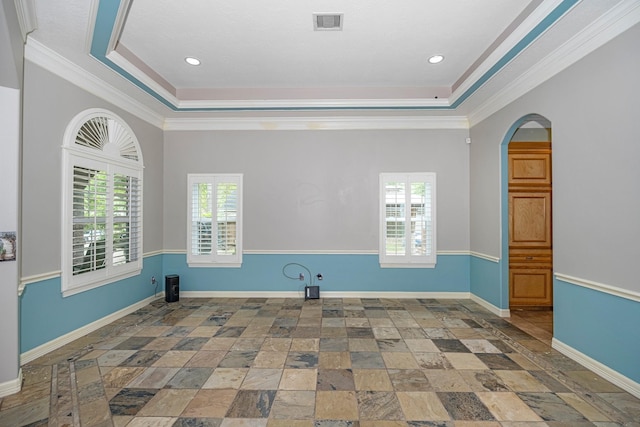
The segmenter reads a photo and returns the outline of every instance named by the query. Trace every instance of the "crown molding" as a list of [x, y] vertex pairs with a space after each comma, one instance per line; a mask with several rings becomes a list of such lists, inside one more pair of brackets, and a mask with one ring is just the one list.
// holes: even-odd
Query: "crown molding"
[[118, 107], [159, 128], [163, 128], [164, 117], [153, 111], [143, 104], [123, 93], [119, 90], [93, 75], [31, 37], [29, 37], [25, 46], [25, 59], [49, 71], [96, 96]]
[[18, 21], [24, 43], [26, 42], [29, 34], [37, 28], [37, 18], [35, 0], [14, 0]]
[[512, 82], [504, 87], [476, 109], [468, 115], [470, 126], [474, 126], [570, 66], [633, 26], [640, 21], [640, 3], [636, 0], [624, 0], [592, 23], [533, 66]]
[[398, 130], [451, 129], [462, 129], [467, 130], [469, 126], [467, 118], [463, 116], [428, 116], [420, 117], [398, 116], [368, 116], [350, 117], [329, 116], [325, 117], [261, 117], [239, 118], [167, 118], [164, 123], [164, 130], [174, 131], [181, 130]]

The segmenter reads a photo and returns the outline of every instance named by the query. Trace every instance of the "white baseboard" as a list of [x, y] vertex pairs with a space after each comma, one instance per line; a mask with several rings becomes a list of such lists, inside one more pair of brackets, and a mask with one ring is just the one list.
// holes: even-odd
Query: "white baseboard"
[[470, 294], [470, 299], [483, 307], [488, 310], [492, 313], [500, 317], [510, 317], [510, 309], [503, 309], [499, 308], [474, 294]]
[[[466, 292], [369, 292], [355, 291], [343, 292], [339, 291], [323, 292], [321, 286], [320, 293], [320, 298], [372, 298], [395, 299], [407, 299], [411, 298], [422, 299], [470, 299], [470, 293]], [[218, 291], [190, 291], [180, 292], [180, 297], [191, 298], [296, 298], [302, 298], [304, 293], [301, 291]]]
[[81, 337], [113, 322], [147, 305], [156, 299], [164, 297], [164, 291], [122, 309], [75, 330], [68, 333], [21, 354], [20, 359], [21, 366], [28, 363]]
[[21, 390], [22, 380], [22, 370], [20, 367], [18, 371], [18, 376], [17, 378], [0, 384], [0, 398], [13, 394], [17, 393]]
[[552, 347], [561, 353], [602, 377], [612, 383], [628, 392], [638, 398], [640, 398], [640, 384], [612, 369], [607, 366], [554, 338], [552, 340]]

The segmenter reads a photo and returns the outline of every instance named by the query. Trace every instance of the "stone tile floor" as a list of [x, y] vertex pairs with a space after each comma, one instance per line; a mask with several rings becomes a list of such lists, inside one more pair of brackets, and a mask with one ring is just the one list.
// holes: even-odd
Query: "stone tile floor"
[[500, 426], [640, 426], [640, 400], [580, 366], [513, 324], [532, 325], [530, 319], [513, 317], [514, 323], [494, 316], [470, 300], [394, 299], [328, 299], [314, 300], [262, 298], [215, 299], [183, 299], [176, 303], [156, 302], [90, 334], [23, 366], [23, 391], [0, 400], [0, 426], [127, 426], [222, 427], [245, 426], [291, 427]]

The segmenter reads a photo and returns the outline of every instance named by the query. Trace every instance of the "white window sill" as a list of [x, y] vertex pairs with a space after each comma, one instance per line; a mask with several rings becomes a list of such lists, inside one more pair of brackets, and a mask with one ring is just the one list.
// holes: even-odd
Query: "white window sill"
[[380, 263], [380, 267], [383, 268], [421, 268], [425, 269], [427, 268], [432, 269], [430, 268], [435, 268], [436, 264], [437, 263]]
[[213, 263], [209, 262], [205, 263], [197, 263], [189, 262], [188, 265], [189, 267], [200, 268], [240, 268], [242, 267], [242, 263]]

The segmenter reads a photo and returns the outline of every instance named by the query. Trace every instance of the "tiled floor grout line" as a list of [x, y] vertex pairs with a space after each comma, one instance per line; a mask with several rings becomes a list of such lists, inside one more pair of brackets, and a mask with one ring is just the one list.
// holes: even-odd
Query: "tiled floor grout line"
[[[507, 342], [521, 354], [550, 374], [553, 378], [561, 383], [609, 417], [614, 421], [625, 425], [636, 421], [622, 414], [617, 410], [608, 402], [591, 393], [576, 382], [570, 379], [550, 363], [544, 360], [533, 352], [513, 339], [490, 323], [483, 319], [475, 318], [476, 321], [489, 330], [495, 335], [501, 339]], [[554, 351], [550, 346], [548, 354]]]
[[70, 379], [71, 387], [72, 411], [72, 418], [74, 427], [80, 427], [80, 410], [78, 398], [77, 381], [74, 362], [69, 362]]

